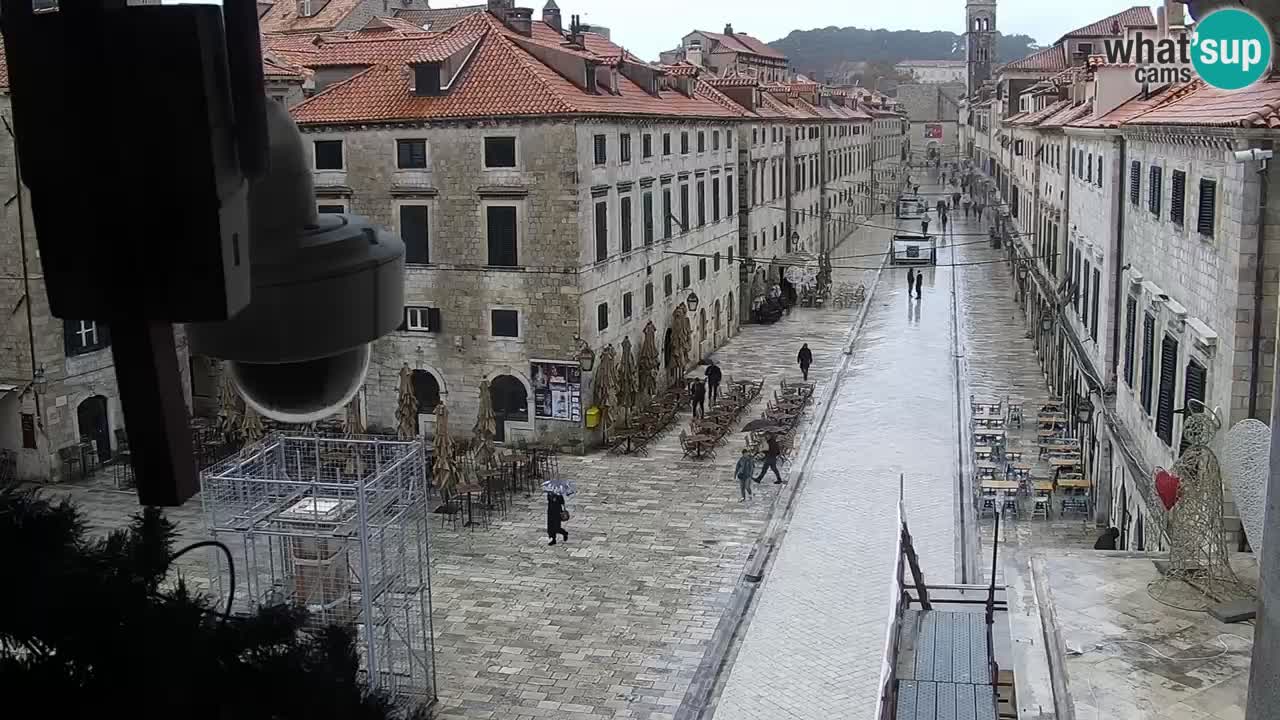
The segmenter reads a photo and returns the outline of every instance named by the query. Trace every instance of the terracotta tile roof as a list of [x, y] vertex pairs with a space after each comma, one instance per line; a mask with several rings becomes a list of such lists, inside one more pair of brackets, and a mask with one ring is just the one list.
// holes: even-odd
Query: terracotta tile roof
[[[748, 113], [709, 85], [697, 83], [692, 98], [668, 89], [653, 97], [619, 73], [619, 93], [588, 94], [522, 48], [499, 22], [487, 14], [477, 14], [444, 33], [433, 33], [426, 38], [405, 38], [381, 43], [372, 41], [347, 44], [365, 47], [321, 48], [321, 56], [333, 51], [348, 61], [358, 58], [372, 67], [330, 87], [294, 107], [291, 112], [300, 124], [342, 124], [366, 122], [422, 121], [484, 117], [516, 117], [570, 115], [637, 115], [729, 119], [746, 118]], [[411, 93], [409, 59], [436, 49], [457, 45], [465, 37], [479, 42], [453, 86], [441, 96], [423, 97]]]
[[731, 35], [701, 31], [695, 31], [717, 42], [727, 51], [751, 54], [778, 59], [785, 59], [786, 56], [759, 40], [749, 35], [736, 32]]
[[420, 28], [425, 27], [434, 32], [444, 32], [467, 16], [479, 12], [485, 12], [488, 4], [481, 4], [435, 9], [395, 9], [395, 16]]
[[1156, 23], [1150, 7], [1144, 6], [1133, 6], [1125, 10], [1067, 33], [1058, 40], [1058, 44], [1069, 38], [1107, 37], [1121, 35], [1126, 27], [1155, 27]]
[[407, 63], [411, 58], [444, 44], [451, 38], [442, 38], [436, 34], [425, 34], [421, 37], [407, 38], [402, 37], [353, 39], [338, 37], [322, 37], [316, 47], [315, 55], [303, 63], [309, 67], [366, 66], [390, 62]]
[[1190, 84], [1181, 85], [1165, 86], [1152, 90], [1145, 99], [1139, 94], [1098, 118], [1083, 117], [1069, 124], [1073, 127], [1094, 128], [1116, 128], [1137, 116], [1163, 104], [1180, 95], [1180, 91], [1185, 90]]
[[263, 66], [264, 78], [276, 80], [304, 80], [312, 71], [278, 56], [269, 50], [263, 50]]
[[365, 26], [361, 31], [398, 31], [404, 33], [418, 33], [425, 32], [421, 26], [397, 17], [373, 17]]
[[1014, 70], [1036, 72], [1059, 72], [1068, 68], [1068, 64], [1064, 47], [1055, 45], [1035, 52], [1025, 57], [1002, 66], [1001, 71]]
[[1274, 75], [1245, 89], [1231, 91], [1218, 89], [1197, 80], [1172, 91], [1170, 99], [1129, 120], [1124, 124], [1143, 125], [1178, 125], [1280, 129], [1280, 76]]
[[1002, 124], [1009, 125], [1016, 124], [1029, 113], [1020, 112], [1009, 117], [1004, 120]]
[[272, 33], [323, 32], [332, 31], [356, 9], [364, 0], [329, 0], [311, 17], [298, 17], [296, 3], [285, 1], [275, 2], [268, 11], [259, 18], [259, 26], [263, 32]]
[[[1036, 126], [1042, 121], [1054, 115], [1071, 106], [1071, 100], [1060, 100], [1045, 107], [1038, 110], [1029, 112], [1017, 120], [1016, 124], [1023, 126]], [[1013, 122], [1011, 118], [1009, 123]]]
[[1092, 101], [1091, 100], [1064, 109], [1041, 121], [1038, 127], [1044, 129], [1055, 128], [1059, 128], [1069, 124], [1087, 115], [1092, 112]]
[[[704, 81], [715, 87], [753, 87], [759, 82], [754, 78], [739, 76], [737, 77], [709, 77]], [[683, 68], [676, 66], [666, 66], [663, 68], [674, 74], [693, 74], [683, 72]], [[673, 69], [681, 72], [672, 72]]]

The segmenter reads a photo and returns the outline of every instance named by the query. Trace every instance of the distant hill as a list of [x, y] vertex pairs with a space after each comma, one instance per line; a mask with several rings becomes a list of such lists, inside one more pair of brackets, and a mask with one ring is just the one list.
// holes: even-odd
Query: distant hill
[[[964, 36], [944, 31], [923, 32], [914, 30], [892, 31], [880, 29], [872, 30], [853, 27], [838, 28], [831, 26], [826, 28], [792, 32], [786, 37], [768, 44], [787, 55], [794, 70], [803, 73], [836, 71], [845, 62], [867, 62], [890, 65], [905, 60], [965, 60]], [[1023, 57], [1038, 49], [1034, 39], [1026, 35], [997, 35], [997, 63], [1003, 63]]]

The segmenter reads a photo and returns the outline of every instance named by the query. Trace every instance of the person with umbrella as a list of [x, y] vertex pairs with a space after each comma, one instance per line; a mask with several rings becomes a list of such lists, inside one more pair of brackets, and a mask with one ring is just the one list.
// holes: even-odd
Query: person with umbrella
[[557, 544], [557, 535], [563, 536], [564, 541], [568, 541], [568, 533], [563, 528], [562, 523], [569, 519], [569, 514], [565, 508], [565, 497], [559, 492], [547, 491], [547, 515], [546, 530], [550, 541], [548, 545], [553, 546]]
[[755, 483], [759, 483], [771, 468], [774, 473], [776, 478], [774, 484], [784, 484], [777, 466], [778, 459], [781, 455], [781, 450], [776, 437], [776, 433], [770, 432], [766, 434], [766, 448], [765, 455], [759, 476], [754, 478]]
[[692, 409], [692, 413], [694, 417], [705, 416], [705, 402], [706, 388], [704, 384], [701, 380], [695, 378], [689, 385], [689, 390]]

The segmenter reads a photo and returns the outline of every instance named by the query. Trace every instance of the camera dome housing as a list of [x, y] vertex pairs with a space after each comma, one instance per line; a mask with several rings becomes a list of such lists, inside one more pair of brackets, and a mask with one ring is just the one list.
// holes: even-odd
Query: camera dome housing
[[306, 423], [334, 414], [359, 391], [369, 367], [370, 343], [399, 326], [403, 312], [404, 246], [400, 239], [355, 215], [317, 214], [312, 177], [300, 133], [282, 105], [267, 102], [271, 170], [251, 186], [249, 195], [250, 237], [247, 251], [252, 289], [249, 305], [228, 321], [187, 325], [191, 352], [228, 360], [231, 376], [248, 404], [262, 414], [283, 422]]

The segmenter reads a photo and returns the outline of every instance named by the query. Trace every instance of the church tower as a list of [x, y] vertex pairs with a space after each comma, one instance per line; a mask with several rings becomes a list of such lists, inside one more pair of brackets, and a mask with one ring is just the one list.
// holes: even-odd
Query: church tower
[[967, 58], [967, 84], [968, 94], [972, 95], [987, 81], [991, 79], [996, 49], [996, 0], [966, 0], [966, 26], [965, 39]]

